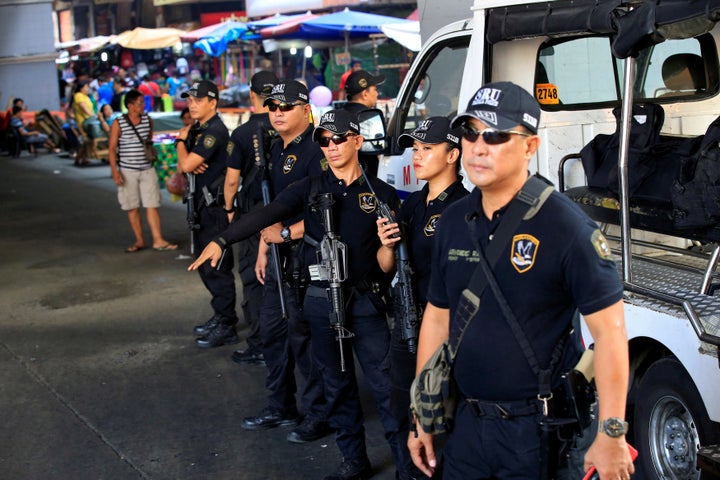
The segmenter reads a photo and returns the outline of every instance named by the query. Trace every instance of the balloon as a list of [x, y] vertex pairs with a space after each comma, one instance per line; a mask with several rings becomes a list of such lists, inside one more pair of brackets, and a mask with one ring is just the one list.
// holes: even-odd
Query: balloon
[[313, 88], [309, 95], [310, 102], [316, 106], [321, 107], [329, 106], [332, 101], [332, 91], [327, 87], [321, 85]]

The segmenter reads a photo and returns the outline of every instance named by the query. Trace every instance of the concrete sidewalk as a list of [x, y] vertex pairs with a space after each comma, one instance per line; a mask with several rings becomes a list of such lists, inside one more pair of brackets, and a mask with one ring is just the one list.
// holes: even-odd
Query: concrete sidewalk
[[[285, 439], [287, 428], [253, 433], [240, 429], [241, 418], [257, 413], [265, 404], [264, 367], [235, 365], [229, 358], [236, 345], [203, 351], [194, 345], [191, 327], [210, 317], [209, 296], [196, 274], [185, 271], [190, 262], [184, 205], [172, 202], [164, 190], [164, 205], [160, 210], [164, 237], [183, 246], [180, 252], [158, 252], [148, 249], [128, 255], [123, 250], [134, 242], [125, 214], [120, 210], [107, 165], [77, 168], [70, 159], [48, 154], [32, 157], [25, 155], [17, 159], [0, 156], [0, 282], [0, 480], [63, 479], [320, 479], [335, 469], [341, 460], [332, 436], [304, 445], [289, 444]], [[369, 453], [378, 479], [394, 479], [394, 466], [373, 405], [364, 391]], [[151, 242], [146, 228], [146, 243]]]

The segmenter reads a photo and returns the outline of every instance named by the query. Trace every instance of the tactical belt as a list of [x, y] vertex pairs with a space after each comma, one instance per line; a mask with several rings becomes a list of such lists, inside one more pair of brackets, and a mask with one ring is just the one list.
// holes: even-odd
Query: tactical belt
[[[349, 300], [353, 294], [359, 296], [365, 295], [371, 293], [379, 293], [380, 288], [379, 283], [363, 280], [355, 284], [349, 285], [343, 284], [343, 290], [347, 295], [347, 300]], [[327, 298], [327, 294], [326, 292], [328, 287], [310, 284], [307, 289], [306, 295], [312, 297], [318, 297]]]
[[498, 418], [508, 420], [513, 418], [534, 415], [542, 412], [542, 403], [536, 399], [505, 402], [499, 402], [485, 401], [469, 398], [463, 399], [469, 406], [475, 415], [479, 417]]

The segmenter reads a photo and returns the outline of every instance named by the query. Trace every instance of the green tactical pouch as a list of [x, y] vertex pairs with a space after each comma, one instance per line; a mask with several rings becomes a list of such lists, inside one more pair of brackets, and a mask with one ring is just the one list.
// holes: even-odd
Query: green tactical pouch
[[452, 360], [447, 340], [441, 344], [412, 383], [410, 391], [411, 401], [411, 410], [420, 423], [421, 428], [428, 434], [437, 434], [449, 432], [452, 427], [452, 420], [454, 416], [456, 403], [456, 390], [452, 374]]

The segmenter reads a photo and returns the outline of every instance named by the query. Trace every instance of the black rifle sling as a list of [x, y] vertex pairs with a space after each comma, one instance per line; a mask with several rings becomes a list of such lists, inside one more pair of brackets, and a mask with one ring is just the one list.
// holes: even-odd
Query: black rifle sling
[[[523, 219], [532, 217], [536, 213], [553, 190], [552, 186], [546, 181], [537, 176], [530, 176], [516, 196], [511, 202], [488, 246], [488, 264], [494, 265], [511, 236]], [[450, 350], [453, 360], [457, 352], [466, 329], [475, 314], [465, 314], [461, 311], [457, 318], [459, 320], [450, 335]], [[471, 278], [467, 289], [479, 299], [487, 283], [487, 278], [483, 273], [480, 264], [475, 270]], [[466, 218], [466, 221], [470, 227], [472, 236], [477, 248], [477, 241], [474, 231], [474, 219]]]

